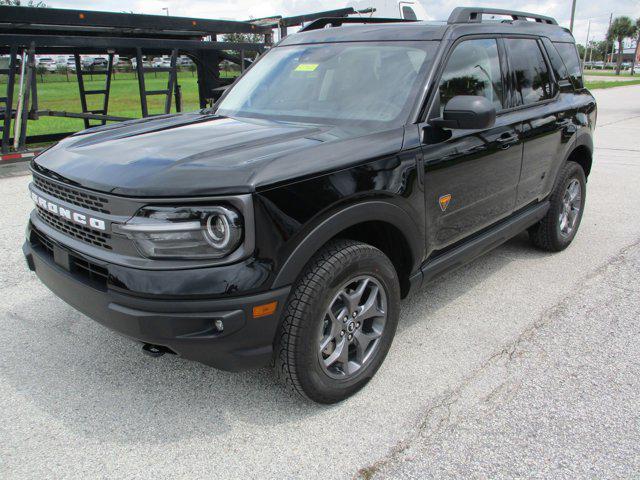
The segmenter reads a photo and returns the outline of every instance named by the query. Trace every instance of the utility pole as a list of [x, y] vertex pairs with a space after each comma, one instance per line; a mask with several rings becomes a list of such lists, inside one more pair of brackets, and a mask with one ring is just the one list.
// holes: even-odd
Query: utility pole
[[588, 24], [588, 28], [586, 40], [584, 53], [583, 57], [582, 68], [584, 71], [584, 67], [587, 59], [587, 55], [589, 48], [589, 42], [590, 28], [591, 20], [589, 20]]
[[574, 22], [575, 18], [576, 0], [573, 0], [572, 2], [572, 6], [570, 24], [570, 31], [573, 33]]
[[[614, 51], [615, 47], [615, 43], [614, 39], [611, 40], [612, 46], [610, 60], [612, 63], [613, 61]], [[611, 29], [613, 13], [611, 13], [610, 16], [608, 31], [607, 32], [607, 37]], [[607, 62], [607, 61], [605, 58], [605, 67]]]
[[162, 10], [165, 11], [166, 11], [166, 15], [169, 16], [169, 8], [167, 7], [163, 7]]

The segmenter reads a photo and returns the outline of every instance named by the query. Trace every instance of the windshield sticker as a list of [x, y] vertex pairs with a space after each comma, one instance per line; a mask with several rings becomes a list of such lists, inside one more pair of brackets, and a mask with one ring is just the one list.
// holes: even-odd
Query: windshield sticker
[[295, 69], [295, 71], [303, 71], [308, 72], [315, 71], [319, 65], [320, 64], [302, 63], [304, 64], [299, 64]]

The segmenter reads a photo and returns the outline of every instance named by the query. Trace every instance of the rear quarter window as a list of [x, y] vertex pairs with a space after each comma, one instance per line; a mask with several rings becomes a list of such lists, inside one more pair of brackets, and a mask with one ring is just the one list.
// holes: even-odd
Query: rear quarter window
[[543, 39], [543, 43], [549, 59], [551, 64], [552, 69], [557, 80], [561, 87], [564, 85], [572, 86], [570, 80], [568, 71], [562, 59], [555, 46], [547, 39]]
[[580, 61], [575, 44], [571, 43], [566, 43], [554, 42], [553, 44], [560, 55], [568, 71], [569, 77], [575, 88], [584, 88], [583, 75]]

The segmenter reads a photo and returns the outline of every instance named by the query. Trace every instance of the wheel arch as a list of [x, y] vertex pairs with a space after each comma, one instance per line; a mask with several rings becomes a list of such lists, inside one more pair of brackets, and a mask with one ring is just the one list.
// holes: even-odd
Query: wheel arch
[[583, 168], [586, 177], [588, 177], [592, 168], [593, 158], [593, 141], [590, 135], [583, 135], [578, 138], [575, 146], [569, 153], [565, 161], [573, 161], [579, 164]]
[[406, 211], [397, 205], [383, 201], [367, 201], [352, 205], [330, 215], [319, 222], [306, 234], [287, 258], [280, 269], [274, 281], [273, 289], [294, 283], [310, 259], [325, 245], [332, 240], [340, 238], [355, 240], [367, 243], [379, 249], [388, 256], [394, 265], [400, 281], [402, 297], [406, 296], [410, 288], [409, 281], [411, 274], [418, 270], [420, 249], [424, 244], [424, 235]]

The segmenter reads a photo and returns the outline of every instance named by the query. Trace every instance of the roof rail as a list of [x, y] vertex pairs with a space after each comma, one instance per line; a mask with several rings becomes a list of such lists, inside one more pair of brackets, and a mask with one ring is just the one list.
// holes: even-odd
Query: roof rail
[[543, 23], [553, 25], [557, 25], [557, 21], [551, 17], [525, 12], [502, 9], [471, 7], [458, 7], [452, 11], [447, 22], [449, 24], [481, 23], [484, 15], [500, 15], [509, 16], [514, 20], [526, 20], [531, 19], [539, 23]]
[[360, 18], [356, 17], [348, 17], [344, 18], [321, 18], [312, 22], [300, 30], [300, 32], [322, 29], [329, 25], [333, 27], [338, 27], [344, 24], [365, 24], [386, 23], [415, 22], [415, 20], [411, 20], [395, 18], [387, 18], [365, 17]]

